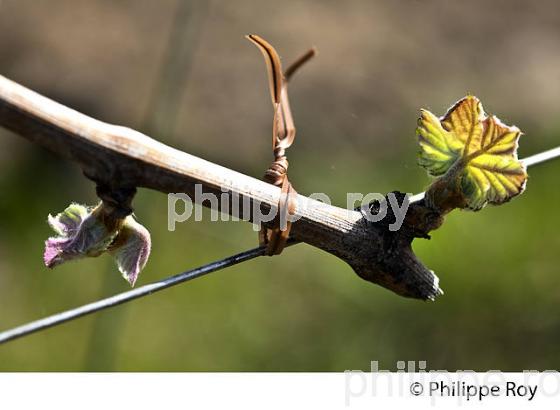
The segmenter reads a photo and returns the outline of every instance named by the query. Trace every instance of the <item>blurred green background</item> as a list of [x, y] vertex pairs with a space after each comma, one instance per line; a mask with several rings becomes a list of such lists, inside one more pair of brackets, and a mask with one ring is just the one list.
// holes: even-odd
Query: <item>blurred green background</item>
[[[314, 44], [321, 54], [298, 74], [289, 90], [299, 136], [290, 152], [290, 177], [299, 193], [326, 192], [337, 205], [344, 206], [346, 192], [420, 192], [430, 181], [417, 164], [414, 130], [419, 108], [425, 107], [441, 115], [452, 103], [469, 92], [481, 97], [487, 111], [524, 130], [519, 154], [523, 157], [560, 144], [560, 4], [556, 1], [295, 1], [1, 0], [0, 5], [0, 74], [91, 116], [138, 129], [167, 144], [259, 178], [271, 160], [270, 141], [271, 108], [262, 56], [242, 35], [256, 32], [274, 44], [287, 62]], [[343, 261], [304, 244], [288, 249], [281, 257], [260, 258], [137, 301], [0, 346], [0, 370], [51, 371], [337, 371], [368, 368], [373, 359], [383, 368], [395, 370], [397, 360], [426, 360], [428, 369], [536, 370], [560, 368], [560, 213], [559, 161], [532, 168], [526, 194], [499, 208], [487, 208], [478, 213], [454, 212], [429, 241], [418, 240], [413, 244], [421, 259], [439, 275], [445, 294], [434, 303], [405, 299], [359, 279]], [[46, 223], [47, 214], [62, 211], [69, 202], [95, 203], [94, 185], [83, 177], [78, 167], [0, 128], [0, 330], [129, 289], [109, 256], [74, 262], [49, 271], [42, 264], [43, 242], [51, 233]], [[254, 246], [258, 240], [250, 225], [243, 222], [185, 222], [172, 232], [166, 231], [167, 196], [141, 189], [135, 200], [136, 214], [152, 233], [153, 253], [138, 286]]]

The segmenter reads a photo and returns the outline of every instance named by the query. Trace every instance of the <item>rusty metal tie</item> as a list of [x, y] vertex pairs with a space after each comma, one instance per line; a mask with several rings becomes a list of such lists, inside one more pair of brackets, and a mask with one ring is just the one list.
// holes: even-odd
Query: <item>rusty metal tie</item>
[[[289, 217], [295, 213], [297, 193], [290, 183], [287, 174], [289, 163], [285, 152], [292, 144], [295, 138], [296, 132], [288, 98], [287, 85], [290, 78], [301, 66], [316, 54], [316, 49], [311, 49], [290, 65], [283, 74], [280, 59], [276, 51], [268, 42], [256, 35], [250, 35], [246, 37], [253, 42], [262, 52], [267, 66], [271, 97], [274, 109], [272, 144], [274, 160], [265, 173], [263, 180], [280, 188], [281, 192], [276, 216], [269, 227], [261, 227], [259, 234], [260, 245], [266, 245], [266, 254], [270, 256], [281, 254], [287, 242], [292, 224]], [[285, 226], [280, 225], [285, 220]]]

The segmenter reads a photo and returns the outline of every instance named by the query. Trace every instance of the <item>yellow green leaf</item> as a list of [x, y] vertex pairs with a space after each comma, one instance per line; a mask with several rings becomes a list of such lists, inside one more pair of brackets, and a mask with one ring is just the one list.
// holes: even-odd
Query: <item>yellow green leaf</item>
[[456, 103], [441, 119], [426, 110], [422, 110], [418, 124], [417, 133], [420, 147], [419, 164], [425, 168], [430, 175], [442, 177], [437, 186], [440, 193], [444, 184], [448, 192], [460, 191], [462, 207], [478, 210], [488, 203], [499, 204], [506, 202], [523, 191], [527, 177], [526, 169], [517, 157], [518, 140], [522, 132], [516, 127], [503, 124], [497, 117], [486, 115], [480, 101], [475, 96], [467, 96]]

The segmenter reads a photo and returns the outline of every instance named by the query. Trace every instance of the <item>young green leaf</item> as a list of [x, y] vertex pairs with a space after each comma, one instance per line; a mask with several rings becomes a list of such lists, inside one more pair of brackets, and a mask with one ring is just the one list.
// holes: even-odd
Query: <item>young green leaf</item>
[[457, 207], [478, 210], [488, 204], [501, 204], [522, 193], [526, 184], [527, 176], [525, 167], [517, 158], [518, 140], [521, 132], [517, 127], [504, 125], [496, 116], [487, 116], [480, 101], [475, 96], [467, 96], [456, 103], [441, 119], [426, 110], [422, 110], [418, 124], [417, 133], [420, 147], [419, 164], [425, 168], [430, 175], [440, 177], [428, 190], [426, 196], [428, 202], [436, 207], [447, 209], [447, 205], [442, 207], [441, 203], [447, 200], [441, 195], [454, 195], [458, 196], [452, 206]]

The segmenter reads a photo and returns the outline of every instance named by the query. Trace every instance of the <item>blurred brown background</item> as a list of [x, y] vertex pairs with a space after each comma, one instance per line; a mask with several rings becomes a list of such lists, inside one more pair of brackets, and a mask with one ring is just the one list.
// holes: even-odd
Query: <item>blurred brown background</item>
[[[258, 177], [269, 164], [271, 109], [262, 57], [243, 35], [256, 32], [274, 44], [287, 63], [313, 44], [320, 54], [296, 76], [289, 90], [299, 136], [290, 152], [290, 177], [299, 193], [325, 192], [343, 207], [347, 192], [421, 191], [430, 181], [416, 163], [415, 124], [419, 108], [426, 107], [438, 114], [468, 92], [481, 98], [487, 111], [524, 130], [519, 155], [526, 156], [560, 144], [560, 4], [555, 1], [294, 1], [0, 0], [0, 74], [98, 119], [133, 127], [179, 149]], [[445, 296], [431, 304], [401, 298], [357, 278], [348, 266], [331, 256], [303, 244], [288, 250], [281, 257], [256, 260], [132, 303], [0, 347], [0, 370], [103, 370], [167, 371], [210, 370], [251, 371], [368, 369], [371, 360], [379, 360], [384, 368], [395, 369], [397, 360], [426, 360], [433, 369], [550, 369], [560, 367], [560, 298], [558, 214], [560, 161], [531, 169], [527, 192], [509, 204], [477, 213], [456, 212], [430, 241], [416, 241], [415, 250], [440, 277]], [[69, 202], [95, 203], [94, 188], [78, 168], [0, 128], [0, 330], [128, 289], [109, 257], [80, 261], [49, 271], [41, 264], [43, 242], [51, 233], [45, 221], [47, 214], [61, 211]], [[175, 232], [166, 232], [166, 196], [142, 190], [135, 200], [136, 214], [152, 231], [153, 254], [139, 281], [140, 285], [256, 245], [256, 237], [248, 224], [240, 223], [183, 222]]]

